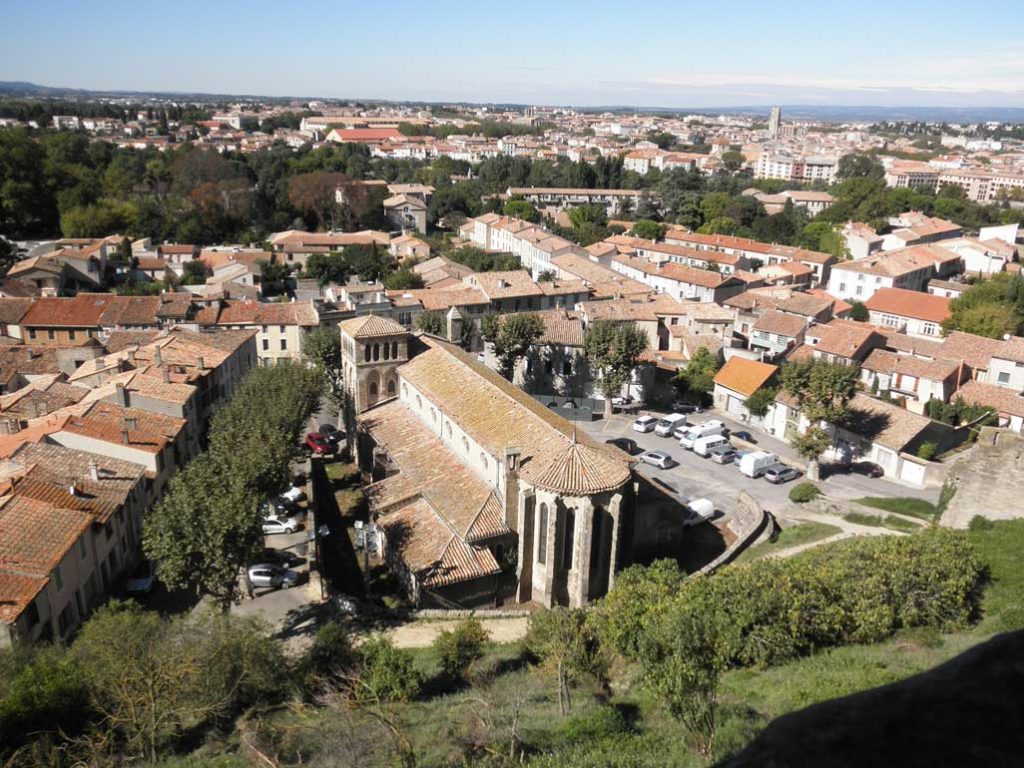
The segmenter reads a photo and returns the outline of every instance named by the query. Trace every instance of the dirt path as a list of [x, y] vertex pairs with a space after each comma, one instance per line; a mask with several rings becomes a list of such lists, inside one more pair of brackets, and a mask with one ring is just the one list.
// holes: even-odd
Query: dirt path
[[[399, 648], [428, 648], [442, 631], [453, 628], [458, 622], [454, 620], [417, 620], [388, 629], [385, 633]], [[480, 619], [492, 642], [501, 643], [511, 643], [521, 640], [527, 632], [528, 617], [512, 617], [510, 618], [486, 618]]]

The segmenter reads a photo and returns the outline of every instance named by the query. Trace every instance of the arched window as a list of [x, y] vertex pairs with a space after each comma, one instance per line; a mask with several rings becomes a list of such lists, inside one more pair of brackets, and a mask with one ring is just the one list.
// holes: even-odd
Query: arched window
[[422, 400], [421, 398], [418, 394], [416, 397], [417, 410], [422, 410]]
[[469, 451], [469, 443], [467, 438], [464, 435], [461, 440], [463, 450], [467, 455]]
[[547, 532], [548, 524], [548, 507], [546, 503], [540, 503], [538, 513], [537, 534], [537, 562], [541, 564], [545, 564], [546, 558]]
[[380, 358], [380, 346], [377, 342], [373, 346], [373, 360], [377, 362]]
[[371, 382], [369, 385], [369, 393], [371, 400], [376, 399], [378, 395], [378, 386], [376, 382]]
[[365, 362], [370, 362], [371, 358], [371, 349], [368, 344], [364, 349], [364, 358]]
[[575, 512], [573, 508], [569, 507], [566, 512], [564, 538], [563, 543], [562, 566], [564, 570], [570, 570], [573, 566], [573, 562], [575, 518]]
[[435, 424], [437, 419], [437, 415], [436, 411], [433, 407], [430, 409], [431, 423]]
[[480, 463], [482, 468], [487, 472], [488, 466], [488, 461], [485, 452], [480, 452], [479, 457]]
[[390, 346], [388, 343], [384, 343], [383, 348], [383, 360], [390, 360]]
[[398, 359], [399, 354], [398, 351], [398, 341], [393, 341], [391, 345], [392, 348], [391, 355], [393, 359]]
[[446, 422], [445, 427], [447, 439], [451, 439], [453, 435], [452, 427], [450, 422]]
[[402, 388], [403, 397], [408, 397], [408, 389], [407, 384], [403, 383]]
[[396, 383], [394, 379], [390, 379], [387, 384], [387, 392], [389, 396], [394, 396], [396, 393]]

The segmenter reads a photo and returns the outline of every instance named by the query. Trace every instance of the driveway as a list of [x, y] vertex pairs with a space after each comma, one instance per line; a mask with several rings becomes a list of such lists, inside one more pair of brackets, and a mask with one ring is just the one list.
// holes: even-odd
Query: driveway
[[[751, 479], [741, 474], [735, 465], [721, 465], [683, 449], [676, 439], [657, 436], [654, 432], [640, 433], [631, 430], [634, 417], [617, 414], [608, 419], [579, 423], [580, 429], [599, 442], [622, 436], [634, 439], [643, 450], [659, 449], [668, 452], [678, 464], [670, 469], [662, 470], [646, 464], [638, 464], [637, 471], [646, 477], [659, 479], [684, 496], [692, 498], [704, 497], [714, 501], [716, 508], [728, 513], [734, 510], [738, 493], [744, 489], [761, 503], [764, 508], [779, 516], [790, 504], [788, 494], [793, 482], [777, 486], [760, 479]], [[818, 483], [825, 494], [831, 498], [849, 500], [870, 496], [923, 498], [933, 502], [937, 500], [939, 489], [922, 490], [884, 479], [874, 479], [852, 474], [835, 474]], [[713, 419], [724, 421], [731, 430], [747, 430], [757, 439], [757, 449], [770, 451], [784, 458], [797, 458], [790, 445], [713, 410], [688, 416], [689, 423], [700, 423]], [[650, 412], [656, 418], [662, 413]]]

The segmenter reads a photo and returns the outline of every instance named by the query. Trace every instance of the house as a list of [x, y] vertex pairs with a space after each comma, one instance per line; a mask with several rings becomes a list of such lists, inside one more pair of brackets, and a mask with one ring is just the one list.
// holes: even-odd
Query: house
[[[763, 258], [764, 264], [769, 267], [777, 265], [788, 269], [793, 276], [789, 282], [808, 282], [814, 286], [824, 285], [828, 283], [832, 267], [837, 261], [836, 257], [832, 254], [807, 250], [791, 246], [777, 245], [772, 245]], [[802, 277], [808, 270], [811, 278], [807, 281]]]
[[958, 224], [935, 217], [931, 217], [917, 211], [910, 211], [889, 218], [889, 225], [893, 228], [891, 232], [883, 236], [882, 250], [896, 250], [915, 245], [960, 237], [962, 230]]
[[421, 199], [404, 193], [391, 196], [383, 201], [383, 205], [386, 219], [393, 228], [404, 231], [411, 230], [421, 233], [425, 233], [427, 228], [427, 204]]
[[953, 331], [942, 341], [942, 354], [949, 359], [961, 359], [973, 371], [973, 378], [983, 383], [1007, 388], [1017, 393], [1024, 392], [1024, 338], [1014, 336], [1007, 339], [991, 339], [957, 331]]
[[489, 300], [489, 312], [500, 313], [529, 311], [541, 308], [543, 292], [538, 284], [534, 282], [529, 272], [522, 270], [476, 273], [468, 275], [463, 280], [466, 285], [481, 292]]
[[873, 328], [856, 322], [844, 320], [834, 320], [829, 323], [810, 327], [805, 332], [805, 344], [801, 349], [814, 358], [847, 365], [859, 365], [873, 349], [884, 346], [886, 338]]
[[21, 341], [25, 338], [22, 326], [23, 319], [33, 304], [35, 299], [29, 298], [6, 298], [0, 298], [0, 337]]
[[416, 261], [430, 258], [430, 245], [425, 241], [410, 235], [402, 235], [389, 240], [388, 249], [392, 257], [400, 263], [408, 261]]
[[343, 250], [346, 246], [353, 245], [387, 248], [391, 239], [388, 233], [372, 230], [349, 233], [316, 233], [297, 230], [288, 230], [272, 234], [269, 239], [274, 254], [279, 255], [280, 263], [304, 267], [309, 257], [314, 254], [326, 254]]
[[876, 230], [863, 222], [849, 222], [839, 231], [845, 242], [845, 248], [852, 258], [856, 260], [862, 259], [882, 250], [883, 237], [877, 234]]
[[559, 211], [582, 205], [602, 205], [609, 216], [618, 215], [623, 209], [624, 201], [628, 200], [634, 210], [639, 201], [649, 196], [650, 192], [646, 190], [614, 189], [551, 188], [537, 187], [510, 187], [506, 193], [509, 198], [521, 198], [541, 209]]
[[312, 301], [280, 303], [269, 303], [247, 300], [225, 300], [198, 313], [196, 320], [200, 328], [215, 327], [238, 330], [255, 330], [257, 334], [256, 342], [259, 364], [265, 366], [276, 365], [285, 361], [298, 362], [303, 361], [303, 343], [307, 334], [319, 327], [320, 319], [315, 305]]
[[584, 325], [578, 314], [562, 309], [550, 309], [535, 313], [543, 323], [544, 330], [540, 338], [533, 344], [516, 374], [516, 383], [530, 393], [559, 395], [572, 398], [593, 396], [593, 379], [584, 350]]
[[142, 513], [145, 503], [145, 478], [141, 466], [51, 444], [30, 442], [5, 453], [0, 472], [0, 647], [39, 641], [64, 641], [101, 601], [115, 582], [132, 566], [141, 536]]
[[861, 365], [862, 380], [866, 388], [873, 392], [887, 393], [890, 398], [902, 399], [905, 407], [916, 413], [923, 414], [930, 399], [947, 403], [959, 386], [964, 370], [961, 362], [945, 359], [930, 360], [880, 349], [873, 349]]
[[926, 293], [895, 288], [880, 288], [865, 303], [871, 324], [892, 328], [911, 336], [930, 338], [936, 338], [941, 335], [942, 323], [950, 317], [950, 299]]
[[785, 355], [788, 351], [802, 344], [807, 323], [802, 316], [778, 311], [768, 311], [761, 314], [753, 324], [749, 337], [750, 350], [762, 352], [763, 358], [772, 359]]
[[864, 258], [842, 262], [832, 266], [827, 289], [829, 294], [840, 299], [865, 302], [880, 288], [900, 288], [912, 291], [924, 291], [930, 279], [947, 277], [960, 271], [960, 259], [955, 253], [935, 245], [922, 245], [895, 251], [883, 252]]
[[751, 420], [751, 415], [745, 403], [746, 399], [770, 382], [778, 372], [777, 366], [737, 356], [730, 358], [714, 377], [714, 390], [713, 394], [715, 406], [736, 418], [746, 421]]
[[623, 255], [612, 257], [611, 264], [612, 269], [629, 278], [649, 286], [657, 292], [667, 294], [680, 301], [695, 301], [721, 303], [730, 297], [743, 292], [746, 288], [745, 283], [737, 277], [703, 269], [697, 269], [674, 263], [654, 264], [645, 259]]
[[969, 284], [965, 283], [934, 279], [930, 281], [927, 286], [927, 293], [949, 299], [959, 298], [970, 288]]
[[962, 259], [965, 273], [972, 275], [989, 275], [1006, 270], [1008, 264], [1015, 260], [1016, 254], [1015, 246], [999, 239], [982, 240], [974, 237], [962, 237], [941, 242], [942, 247], [954, 252]]
[[996, 412], [999, 426], [1019, 433], [1024, 431], [1024, 396], [1007, 388], [972, 380], [965, 383], [956, 393], [953, 399], [958, 399], [969, 405], [977, 405], [989, 407]]

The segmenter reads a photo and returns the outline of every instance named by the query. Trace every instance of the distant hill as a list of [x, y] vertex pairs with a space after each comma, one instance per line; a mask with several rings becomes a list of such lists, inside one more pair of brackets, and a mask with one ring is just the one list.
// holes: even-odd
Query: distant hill
[[[991, 122], [1024, 123], [1024, 108], [1002, 107], [914, 107], [811, 105], [788, 105], [782, 104], [783, 118], [842, 123], [847, 122], [910, 121], [964, 123]], [[401, 103], [428, 106], [454, 103], [450, 102], [395, 101], [387, 99], [346, 98], [296, 94], [284, 97], [273, 97], [256, 94], [227, 94], [175, 91], [98, 90], [46, 86], [24, 81], [0, 81], [0, 97], [85, 99], [92, 98], [173, 98], [200, 102], [209, 101], [256, 100], [268, 102], [319, 99], [331, 102], [354, 101], [370, 104]], [[576, 107], [583, 112], [638, 112], [672, 114], [736, 115], [767, 118], [770, 110], [768, 105], [713, 107], [609, 105], [592, 107]], [[523, 108], [525, 104], [511, 104], [457, 102], [461, 107], [488, 106], [498, 108]]]

